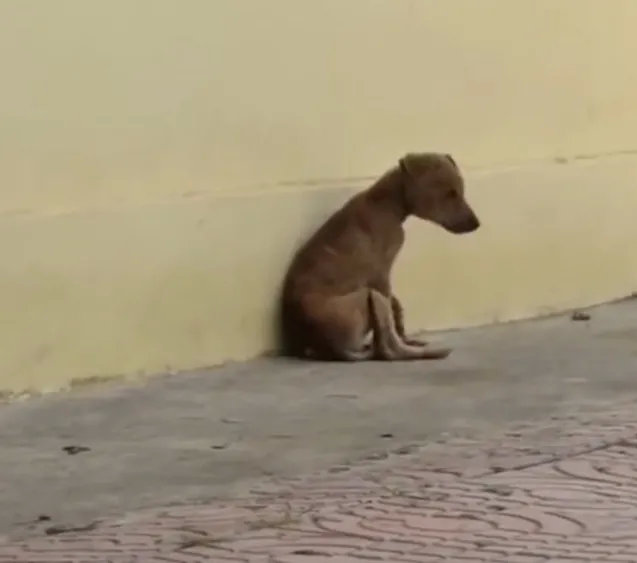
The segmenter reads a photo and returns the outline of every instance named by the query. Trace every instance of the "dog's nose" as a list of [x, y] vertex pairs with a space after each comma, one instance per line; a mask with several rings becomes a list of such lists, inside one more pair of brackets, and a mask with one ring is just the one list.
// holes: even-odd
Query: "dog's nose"
[[464, 218], [455, 225], [455, 229], [452, 230], [459, 234], [467, 233], [472, 232], [476, 230], [480, 227], [480, 222], [476, 215], [472, 213], [470, 215]]

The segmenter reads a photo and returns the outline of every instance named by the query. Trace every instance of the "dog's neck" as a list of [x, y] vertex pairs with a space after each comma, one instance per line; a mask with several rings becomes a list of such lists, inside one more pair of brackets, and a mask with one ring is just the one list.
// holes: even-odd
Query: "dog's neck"
[[411, 213], [408, 204], [406, 197], [406, 187], [405, 174], [399, 165], [387, 172], [373, 185], [369, 188], [368, 193], [369, 200], [375, 204], [384, 213], [396, 219], [399, 223], [403, 223]]

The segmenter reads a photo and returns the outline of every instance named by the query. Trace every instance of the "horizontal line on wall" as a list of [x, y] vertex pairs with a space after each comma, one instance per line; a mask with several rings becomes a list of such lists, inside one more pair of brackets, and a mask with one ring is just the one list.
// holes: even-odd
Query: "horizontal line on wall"
[[[31, 219], [43, 217], [53, 217], [85, 213], [109, 212], [137, 207], [183, 204], [194, 201], [243, 198], [261, 195], [273, 195], [297, 192], [299, 188], [309, 191], [353, 189], [363, 189], [372, 183], [379, 175], [362, 176], [315, 178], [282, 181], [229, 188], [220, 190], [187, 191], [154, 200], [132, 200], [73, 207], [39, 209], [34, 208], [11, 209], [0, 212], [0, 219]], [[588, 163], [605, 159], [637, 156], [637, 149], [622, 150], [527, 160], [523, 162], [493, 164], [486, 166], [463, 166], [464, 171], [474, 176], [483, 176], [507, 171], [522, 170], [544, 165], [562, 166]]]

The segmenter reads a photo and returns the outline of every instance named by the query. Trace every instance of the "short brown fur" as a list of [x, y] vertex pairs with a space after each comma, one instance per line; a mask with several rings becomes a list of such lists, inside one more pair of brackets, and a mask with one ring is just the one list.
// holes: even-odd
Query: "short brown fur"
[[[403, 222], [411, 215], [433, 222], [456, 234], [472, 232], [479, 228], [479, 220], [464, 198], [464, 181], [456, 164], [450, 155], [434, 153], [407, 154], [369, 189], [357, 194], [327, 220], [296, 254], [287, 273], [282, 294], [282, 334], [287, 353], [297, 356], [328, 360], [352, 361], [377, 359], [386, 360], [428, 359], [445, 358], [452, 350], [445, 348], [432, 349], [425, 343], [405, 336], [402, 308], [391, 287], [390, 274], [395, 259], [404, 242]], [[364, 344], [371, 331], [373, 337], [371, 345]]]

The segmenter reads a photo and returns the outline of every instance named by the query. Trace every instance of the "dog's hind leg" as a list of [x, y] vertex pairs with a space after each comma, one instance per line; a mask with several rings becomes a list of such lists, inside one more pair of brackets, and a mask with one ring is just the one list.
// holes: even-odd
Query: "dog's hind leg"
[[393, 313], [391, 301], [376, 290], [371, 289], [368, 297], [372, 329], [374, 333], [374, 348], [377, 359], [392, 360], [439, 359], [447, 357], [452, 350], [445, 348], [433, 348], [408, 344], [399, 335]]
[[364, 361], [374, 359], [375, 352], [373, 347], [365, 344], [365, 337], [370, 331], [369, 307], [367, 301], [368, 292], [366, 288], [343, 295], [324, 298], [322, 296], [310, 297], [305, 304], [305, 310], [313, 328], [312, 347], [318, 359], [338, 361]]

